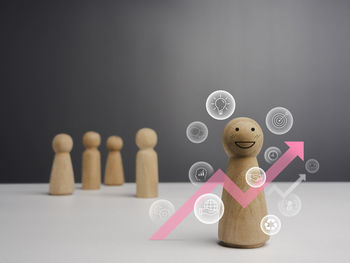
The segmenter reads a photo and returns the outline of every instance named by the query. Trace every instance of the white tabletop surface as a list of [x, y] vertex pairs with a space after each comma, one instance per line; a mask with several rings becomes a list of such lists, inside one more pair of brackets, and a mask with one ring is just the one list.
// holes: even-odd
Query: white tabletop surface
[[[120, 187], [103, 187], [98, 191], [83, 191], [78, 184], [73, 196], [49, 196], [47, 184], [34, 184], [0, 185], [0, 263], [23, 262], [27, 263], [54, 262], [114, 262], [196, 262], [270, 262], [319, 262], [348, 262], [350, 253], [350, 183], [302, 183], [294, 192], [302, 199], [302, 210], [297, 216], [289, 218], [282, 216], [277, 207], [277, 203], [280, 198], [276, 193], [267, 197], [269, 214], [276, 214], [282, 220], [282, 229], [277, 235], [272, 237], [266, 246], [258, 249], [242, 249], [226, 248], [217, 244], [217, 224], [207, 225], [200, 223], [195, 217], [193, 213], [183, 221], [165, 241], [150, 241], [149, 237], [159, 228], [149, 219], [148, 212], [151, 203], [156, 199], [136, 199], [135, 194], [135, 184], [126, 184]], [[160, 198], [170, 200], [178, 209], [197, 189], [189, 183], [162, 183], [160, 187]], [[275, 183], [282, 189], [287, 189], [290, 183]], [[219, 188], [214, 192], [221, 193]]]

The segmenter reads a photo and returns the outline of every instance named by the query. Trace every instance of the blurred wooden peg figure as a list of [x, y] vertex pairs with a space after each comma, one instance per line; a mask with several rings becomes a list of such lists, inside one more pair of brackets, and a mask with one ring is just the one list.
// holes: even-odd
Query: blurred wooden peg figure
[[52, 142], [52, 146], [55, 154], [50, 176], [50, 184], [49, 193], [52, 195], [69, 195], [73, 193], [74, 189], [74, 175], [70, 153], [72, 149], [73, 145], [73, 141], [71, 137], [67, 134], [59, 134], [54, 137]]
[[89, 131], [84, 134], [83, 139], [83, 144], [87, 149], [83, 152], [82, 161], [82, 188], [85, 190], [91, 190], [100, 189], [101, 179], [101, 160], [100, 153], [98, 147], [101, 142], [101, 137], [97, 132]]
[[117, 136], [112, 136], [110, 137], [109, 137], [106, 143], [107, 148], [109, 152], [108, 155], [106, 163], [104, 180], [104, 184], [107, 185], [120, 185], [124, 184], [124, 173], [121, 154], [120, 152], [123, 146], [123, 141], [121, 137]]
[[136, 145], [140, 148], [136, 156], [136, 184], [137, 188], [136, 193], [136, 197], [141, 198], [154, 198], [158, 196], [158, 158], [156, 153], [153, 148], [157, 143], [157, 135], [155, 131], [151, 129], [147, 128], [143, 128], [138, 131], [136, 135]]

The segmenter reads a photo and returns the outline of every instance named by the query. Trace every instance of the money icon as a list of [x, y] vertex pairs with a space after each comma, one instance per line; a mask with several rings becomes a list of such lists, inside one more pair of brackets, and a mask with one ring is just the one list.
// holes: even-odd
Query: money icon
[[266, 179], [266, 175], [264, 170], [258, 167], [252, 167], [246, 172], [246, 176], [245, 176], [247, 184], [252, 187], [254, 188], [258, 188], [262, 186], [265, 183]]

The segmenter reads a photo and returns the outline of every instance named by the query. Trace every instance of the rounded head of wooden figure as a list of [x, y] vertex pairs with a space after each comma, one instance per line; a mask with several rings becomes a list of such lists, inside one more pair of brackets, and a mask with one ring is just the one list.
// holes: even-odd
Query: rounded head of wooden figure
[[117, 136], [111, 136], [107, 139], [106, 146], [109, 151], [120, 151], [122, 149], [123, 145], [123, 141], [121, 137]]
[[101, 141], [101, 135], [100, 137], [99, 133], [92, 131], [88, 131], [90, 132], [86, 132], [83, 137], [83, 145], [87, 148], [98, 147], [100, 145]]
[[137, 146], [141, 149], [152, 148], [157, 144], [157, 136], [156, 132], [152, 129], [148, 128], [142, 128], [137, 132], [135, 141]]
[[229, 157], [253, 157], [257, 156], [261, 149], [263, 144], [263, 132], [261, 128], [258, 123], [254, 120], [249, 118], [243, 117], [232, 119], [224, 128], [223, 137], [223, 144], [225, 151]]
[[63, 134], [63, 133], [55, 136], [52, 142], [52, 145], [54, 152], [58, 153], [59, 152], [69, 152], [72, 150], [73, 146], [73, 141], [71, 136], [67, 134]]

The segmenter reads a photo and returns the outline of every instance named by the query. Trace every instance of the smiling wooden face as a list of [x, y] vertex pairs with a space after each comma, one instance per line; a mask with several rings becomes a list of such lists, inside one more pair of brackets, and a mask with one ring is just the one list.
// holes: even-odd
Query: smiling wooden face
[[230, 121], [226, 126], [223, 133], [223, 142], [224, 148], [228, 156], [233, 157], [252, 157], [257, 156], [261, 149], [263, 144], [263, 133], [261, 128], [257, 122], [252, 119], [244, 117], [239, 117], [241, 118], [236, 118]]

